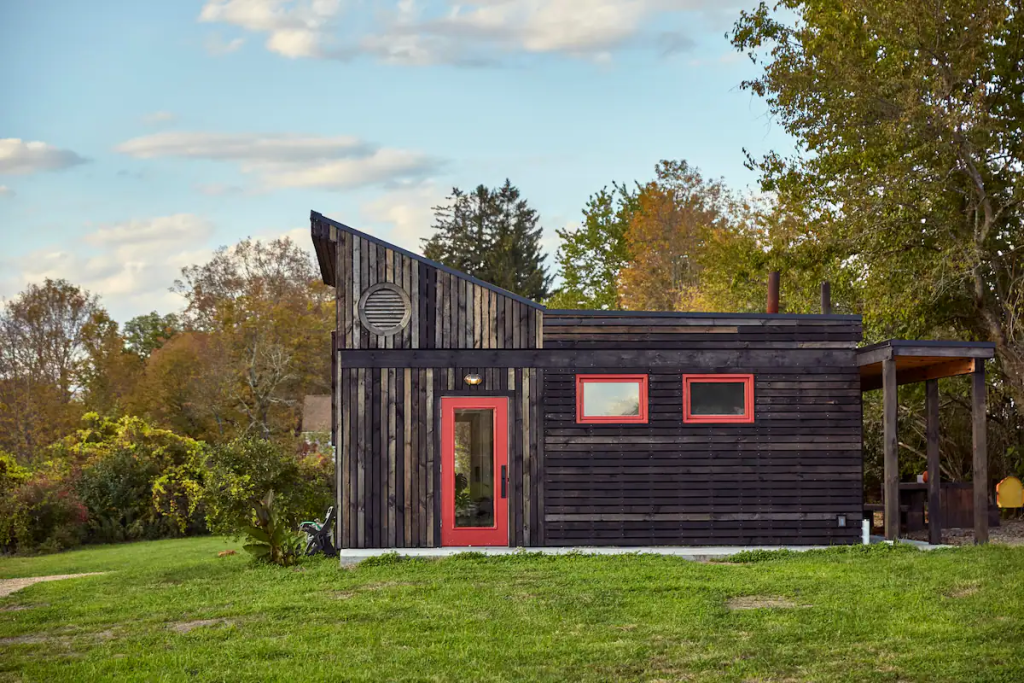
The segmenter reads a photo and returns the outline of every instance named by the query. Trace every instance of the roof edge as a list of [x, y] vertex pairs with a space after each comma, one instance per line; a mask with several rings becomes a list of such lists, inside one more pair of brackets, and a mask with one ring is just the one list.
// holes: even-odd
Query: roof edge
[[546, 309], [546, 314], [557, 316], [598, 317], [641, 317], [664, 318], [733, 318], [756, 319], [789, 319], [828, 320], [862, 322], [862, 316], [847, 314], [801, 314], [791, 313], [777, 314], [759, 313], [697, 312], [647, 311], [612, 311], [589, 309]]
[[374, 236], [358, 230], [323, 215], [315, 211], [311, 211], [310, 216], [311, 221], [321, 220], [338, 229], [381, 246], [399, 253], [431, 267], [463, 279], [494, 292], [539, 310], [546, 310], [545, 306], [539, 303], [482, 280], [473, 276], [432, 260]]

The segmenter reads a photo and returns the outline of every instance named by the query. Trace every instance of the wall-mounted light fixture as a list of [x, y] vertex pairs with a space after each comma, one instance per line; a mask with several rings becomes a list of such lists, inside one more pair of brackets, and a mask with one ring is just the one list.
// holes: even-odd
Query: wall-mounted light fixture
[[475, 386], [480, 384], [482, 382], [482, 378], [477, 374], [467, 374], [464, 379], [465, 383], [471, 386]]

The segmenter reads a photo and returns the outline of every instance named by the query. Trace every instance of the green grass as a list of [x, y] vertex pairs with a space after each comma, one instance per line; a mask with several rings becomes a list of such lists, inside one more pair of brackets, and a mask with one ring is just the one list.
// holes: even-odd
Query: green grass
[[[103, 547], [44, 557], [0, 559], [0, 577], [111, 570], [109, 575], [37, 584], [0, 600], [0, 681], [366, 680], [379, 681], [1024, 681], [1024, 548], [990, 547], [921, 552], [905, 547], [850, 548], [781, 556], [752, 553], [743, 564], [703, 564], [657, 556], [552, 557], [529, 555], [484, 558], [470, 554], [438, 561], [397, 561], [391, 556], [344, 570], [329, 560], [307, 561], [300, 570], [253, 566], [243, 554], [218, 558], [217, 551], [237, 545], [223, 539], [206, 538]], [[743, 596], [786, 599], [793, 607], [732, 610], [728, 601]], [[220, 620], [179, 634], [174, 623]]]

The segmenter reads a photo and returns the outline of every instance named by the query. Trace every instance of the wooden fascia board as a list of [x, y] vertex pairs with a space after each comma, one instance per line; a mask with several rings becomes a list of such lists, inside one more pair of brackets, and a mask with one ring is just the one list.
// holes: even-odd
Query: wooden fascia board
[[[953, 360], [927, 366], [911, 368], [902, 371], [897, 368], [897, 386], [902, 385], [973, 373], [975, 368], [975, 358], [958, 358]], [[863, 377], [860, 385], [862, 392], [874, 390], [882, 388], [882, 374]]]

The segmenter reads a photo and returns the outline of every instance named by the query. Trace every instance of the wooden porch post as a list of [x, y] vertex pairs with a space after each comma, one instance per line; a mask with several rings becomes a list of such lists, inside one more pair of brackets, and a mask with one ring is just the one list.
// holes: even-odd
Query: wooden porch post
[[926, 430], [927, 452], [928, 496], [929, 537], [929, 544], [940, 544], [942, 528], [941, 507], [939, 428], [939, 395], [937, 379], [928, 379], [926, 383]]
[[882, 360], [884, 449], [884, 532], [886, 540], [894, 540], [899, 537], [900, 525], [898, 449], [897, 418], [897, 390], [896, 361], [892, 357]]
[[972, 377], [973, 449], [974, 536], [976, 544], [983, 544], [989, 541], [988, 519], [989, 507], [988, 484], [986, 416], [986, 388], [984, 359], [977, 359]]

